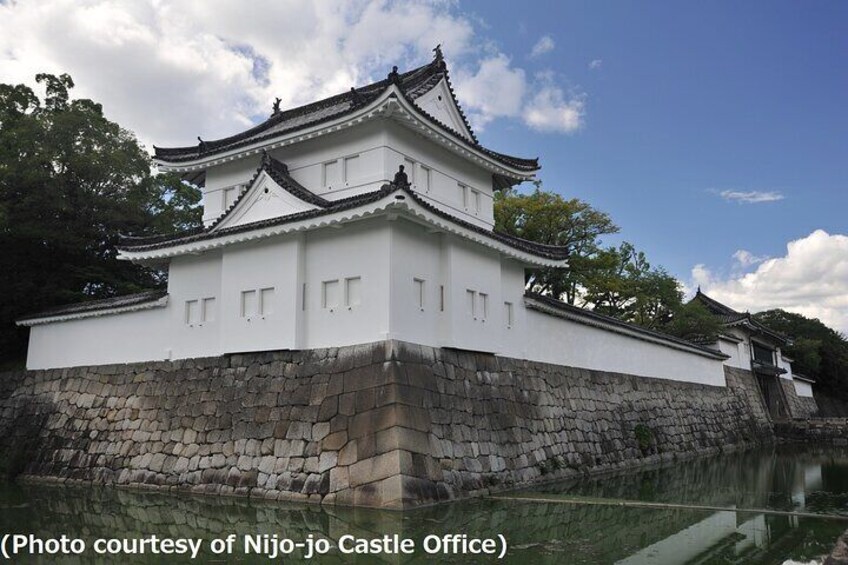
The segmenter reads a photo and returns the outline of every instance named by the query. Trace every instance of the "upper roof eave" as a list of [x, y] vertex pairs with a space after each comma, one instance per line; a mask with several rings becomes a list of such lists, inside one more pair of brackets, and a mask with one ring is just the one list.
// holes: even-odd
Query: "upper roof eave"
[[[397, 84], [390, 82], [376, 95], [371, 95], [369, 103], [359, 106], [355, 106], [326, 120], [321, 120], [298, 127], [235, 143], [231, 146], [220, 151], [168, 158], [160, 154], [166, 148], [155, 148], [157, 152], [152, 161], [163, 171], [187, 172], [204, 169], [214, 165], [288, 145], [336, 131], [375, 117], [393, 97], [404, 101], [407, 110], [418, 115], [430, 128], [440, 130], [440, 134], [446, 137], [449, 144], [462, 146], [491, 164], [497, 173], [506, 174], [522, 179], [530, 178], [539, 170], [538, 159], [519, 158], [494, 151], [479, 144], [474, 137], [469, 139], [419, 108], [414, 102]], [[172, 148], [176, 151], [193, 149], [197, 154], [197, 147]]]

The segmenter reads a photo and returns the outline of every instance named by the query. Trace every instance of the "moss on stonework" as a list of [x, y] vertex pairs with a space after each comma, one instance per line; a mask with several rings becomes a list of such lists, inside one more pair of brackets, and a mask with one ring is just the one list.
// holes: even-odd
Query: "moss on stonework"
[[654, 445], [654, 435], [652, 430], [646, 425], [640, 423], [635, 426], [634, 432], [639, 448], [643, 455], [648, 454], [651, 452]]

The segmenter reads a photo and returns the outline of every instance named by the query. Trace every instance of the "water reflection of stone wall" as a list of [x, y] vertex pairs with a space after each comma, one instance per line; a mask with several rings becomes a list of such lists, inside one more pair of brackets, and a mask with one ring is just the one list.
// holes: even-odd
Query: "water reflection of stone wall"
[[370, 506], [401, 507], [483, 493], [587, 472], [614, 469], [771, 440], [771, 429], [751, 373], [727, 371], [728, 388], [723, 388], [599, 372], [394, 342], [302, 352], [259, 353], [194, 360], [11, 373], [0, 379], [0, 451], [7, 462], [6, 473], [152, 488]]

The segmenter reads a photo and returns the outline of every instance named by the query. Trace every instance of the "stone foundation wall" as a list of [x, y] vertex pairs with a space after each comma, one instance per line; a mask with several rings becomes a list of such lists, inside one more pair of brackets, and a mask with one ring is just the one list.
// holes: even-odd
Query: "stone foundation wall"
[[817, 416], [819, 411], [814, 397], [801, 397], [797, 395], [793, 382], [782, 378], [778, 378], [783, 390], [783, 397], [786, 401], [787, 406], [790, 417], [794, 419], [806, 419]]
[[828, 443], [838, 446], [848, 446], [848, 418], [819, 418], [811, 420], [775, 423], [774, 428], [775, 435], [781, 440], [792, 442], [815, 443]]
[[728, 370], [726, 388], [599, 372], [391, 341], [352, 347], [225, 356], [219, 358], [11, 373], [0, 376], [0, 452], [7, 474], [45, 479], [342, 504], [402, 508], [537, 483], [541, 481], [767, 442], [774, 438], [757, 387], [750, 372]]

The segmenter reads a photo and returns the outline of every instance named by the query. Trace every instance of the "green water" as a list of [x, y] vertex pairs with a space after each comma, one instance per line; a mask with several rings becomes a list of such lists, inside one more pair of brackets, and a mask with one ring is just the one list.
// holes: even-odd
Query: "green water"
[[[663, 468], [575, 482], [554, 484], [509, 495], [570, 501], [576, 498], [607, 501], [639, 501], [706, 506], [722, 510], [667, 509], [512, 500], [472, 500], [403, 513], [287, 504], [245, 500], [168, 495], [113, 489], [6, 485], [0, 489], [0, 531], [49, 538], [64, 535], [87, 541], [83, 556], [15, 558], [15, 562], [70, 563], [156, 563], [191, 562], [187, 557], [152, 555], [97, 556], [90, 547], [98, 538], [202, 538], [200, 562], [304, 562], [301, 552], [271, 560], [263, 555], [244, 555], [241, 535], [269, 534], [301, 541], [309, 536], [336, 541], [345, 533], [368, 539], [394, 534], [415, 540], [416, 552], [408, 556], [342, 556], [336, 547], [308, 562], [415, 563], [435, 562], [476, 563], [496, 562], [493, 556], [428, 555], [420, 548], [426, 535], [460, 533], [473, 537], [492, 537], [502, 533], [508, 544], [504, 562], [534, 564], [608, 563], [639, 564], [714, 563], [783, 563], [789, 559], [805, 563], [830, 551], [836, 538], [848, 527], [848, 451], [830, 448], [782, 448], [691, 461]], [[210, 553], [209, 542], [236, 533], [235, 554], [222, 556]], [[822, 515], [818, 517], [770, 514], [757, 509]]]

